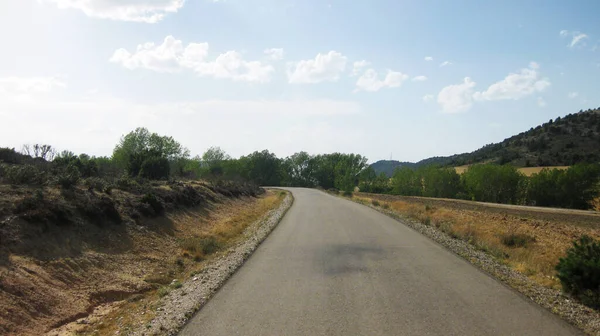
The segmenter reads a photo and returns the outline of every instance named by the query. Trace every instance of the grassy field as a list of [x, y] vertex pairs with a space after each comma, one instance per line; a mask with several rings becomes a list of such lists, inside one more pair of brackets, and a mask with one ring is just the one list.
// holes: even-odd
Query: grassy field
[[[522, 173], [527, 176], [530, 176], [536, 173], [539, 173], [541, 170], [545, 168], [550, 169], [554, 169], [565, 170], [569, 168], [569, 166], [550, 166], [546, 167], [528, 167], [518, 168], [518, 170]], [[468, 169], [469, 165], [466, 165], [462, 166], [454, 167], [455, 171], [459, 174], [462, 174]]]
[[519, 207], [498, 207], [472, 202], [357, 193], [355, 197], [366, 203], [388, 208], [400, 215], [434, 226], [452, 236], [469, 242], [478, 248], [487, 252], [512, 268], [524, 274], [541, 285], [552, 288], [560, 288], [560, 281], [556, 278], [554, 269], [560, 257], [564, 256], [566, 249], [571, 246], [571, 242], [584, 234], [600, 239], [600, 214], [582, 211]]

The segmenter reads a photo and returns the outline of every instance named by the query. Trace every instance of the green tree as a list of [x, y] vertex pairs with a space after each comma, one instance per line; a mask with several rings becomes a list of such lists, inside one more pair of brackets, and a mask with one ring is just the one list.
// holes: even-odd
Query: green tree
[[473, 200], [487, 202], [514, 204], [519, 202], [522, 193], [524, 175], [519, 172], [514, 166], [508, 165], [479, 164], [470, 166], [468, 170], [462, 175], [462, 181], [467, 192]]
[[223, 150], [219, 147], [210, 147], [203, 155], [201, 161], [201, 165], [207, 169], [210, 176], [219, 178], [223, 176], [224, 172], [223, 163], [224, 161], [231, 160], [231, 157]]
[[392, 191], [393, 194], [408, 196], [422, 196], [422, 183], [421, 178], [413, 169], [406, 167], [402, 167], [395, 170], [391, 181]]
[[276, 186], [281, 185], [282, 169], [281, 160], [272, 153], [267, 150], [264, 150], [260, 152], [257, 151], [243, 158], [240, 163], [241, 165], [242, 174], [249, 180], [254, 182], [259, 185], [264, 186]]
[[316, 162], [311, 155], [303, 151], [294, 154], [286, 158], [283, 162], [284, 177], [285, 183], [283, 183], [290, 186], [309, 187], [313, 187], [316, 183], [314, 175], [315, 165]]
[[138, 128], [122, 137], [119, 143], [114, 149], [112, 158], [115, 163], [126, 170], [130, 176], [135, 176], [139, 175], [142, 165], [147, 159], [155, 157], [167, 159], [170, 163], [174, 163], [178, 162], [182, 159], [189, 157], [189, 151], [171, 137], [169, 136], [161, 136], [155, 133], [151, 133], [145, 128]]

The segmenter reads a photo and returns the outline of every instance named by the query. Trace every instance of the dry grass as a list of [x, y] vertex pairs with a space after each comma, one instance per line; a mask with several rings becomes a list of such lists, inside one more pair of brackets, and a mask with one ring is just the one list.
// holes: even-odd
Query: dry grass
[[[427, 225], [432, 225], [452, 236], [466, 241], [494, 256], [514, 269], [526, 275], [541, 285], [552, 288], [560, 288], [560, 282], [555, 276], [555, 266], [573, 241], [584, 233], [600, 239], [600, 230], [596, 227], [584, 227], [560, 221], [555, 221], [502, 214], [497, 212], [487, 211], [483, 207], [479, 210], [468, 210], [460, 208], [454, 208], [450, 205], [444, 207], [427, 205], [425, 203], [396, 201], [390, 196], [378, 198], [385, 208], [389, 203], [389, 208], [396, 213], [419, 221]], [[365, 204], [371, 203], [375, 197], [361, 197]]]
[[[106, 312], [91, 316], [89, 325], [79, 326], [75, 332], [79, 335], [105, 335], [126, 334], [136, 325], [144, 325], [148, 323], [155, 317], [157, 309], [160, 308], [160, 298], [185, 280], [201, 271], [211, 260], [236, 243], [244, 239], [244, 230], [264, 216], [271, 210], [279, 206], [286, 194], [271, 190], [258, 198], [247, 198], [243, 200], [232, 200], [209, 211], [201, 209], [182, 211], [166, 215], [164, 220], [172, 221], [174, 228], [174, 237], [177, 247], [165, 261], [165, 268], [155, 271], [144, 278], [155, 285], [155, 289], [128, 299], [110, 307]], [[212, 250], [207, 250], [207, 241], [213, 241]]]
[[[518, 170], [522, 173], [527, 176], [530, 176], [536, 173], [538, 173], [543, 169], [545, 168], [550, 169], [554, 169], [565, 170], [569, 168], [569, 166], [549, 166], [545, 167], [530, 167], [518, 168]], [[463, 165], [465, 166], [460, 166], [454, 167], [455, 171], [459, 174], [463, 174], [464, 173], [468, 170], [469, 166], [470, 165]]]

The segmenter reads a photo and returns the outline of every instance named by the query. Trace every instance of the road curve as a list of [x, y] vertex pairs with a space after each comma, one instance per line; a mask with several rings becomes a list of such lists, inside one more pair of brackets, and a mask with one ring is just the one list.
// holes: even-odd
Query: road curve
[[294, 204], [277, 228], [246, 263], [186, 326], [179, 335], [466, 335], [580, 335], [579, 331], [531, 302], [432, 241], [398, 222], [367, 207], [311, 189], [290, 188], [295, 198]]

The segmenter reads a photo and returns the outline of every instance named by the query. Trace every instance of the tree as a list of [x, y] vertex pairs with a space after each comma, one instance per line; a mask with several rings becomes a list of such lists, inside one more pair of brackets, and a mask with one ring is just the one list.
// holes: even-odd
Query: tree
[[408, 196], [421, 196], [422, 192], [422, 183], [421, 178], [417, 175], [415, 171], [407, 167], [401, 167], [394, 172], [391, 183], [392, 187], [392, 193], [394, 194]]
[[316, 180], [314, 176], [316, 160], [306, 152], [302, 151], [294, 154], [288, 157], [283, 161], [283, 165], [285, 184], [291, 186], [308, 187], [312, 187], [316, 185]]
[[487, 202], [514, 204], [518, 204], [524, 193], [522, 181], [526, 178], [513, 166], [507, 165], [478, 164], [470, 166], [468, 170], [462, 175], [462, 181], [467, 192], [473, 200]]
[[210, 147], [203, 155], [201, 160], [202, 166], [207, 168], [209, 173], [213, 177], [221, 177], [223, 174], [223, 161], [231, 160], [231, 157], [223, 150], [219, 147]]
[[257, 151], [243, 158], [241, 162], [243, 164], [242, 169], [248, 180], [252, 181], [262, 186], [277, 186], [281, 184], [282, 171], [281, 160], [267, 150], [264, 150], [260, 152]]
[[185, 159], [189, 157], [189, 151], [171, 137], [169, 136], [161, 136], [155, 133], [151, 133], [145, 128], [138, 128], [122, 137], [113, 152], [113, 161], [118, 165], [126, 169], [130, 176], [135, 176], [139, 175], [143, 162], [152, 157], [164, 158], [171, 163], [176, 163], [181, 159]]
[[45, 145], [35, 144], [32, 146], [25, 144], [22, 148], [22, 153], [30, 156], [33, 158], [40, 158], [47, 161], [52, 161], [56, 155], [56, 150], [50, 145]]

